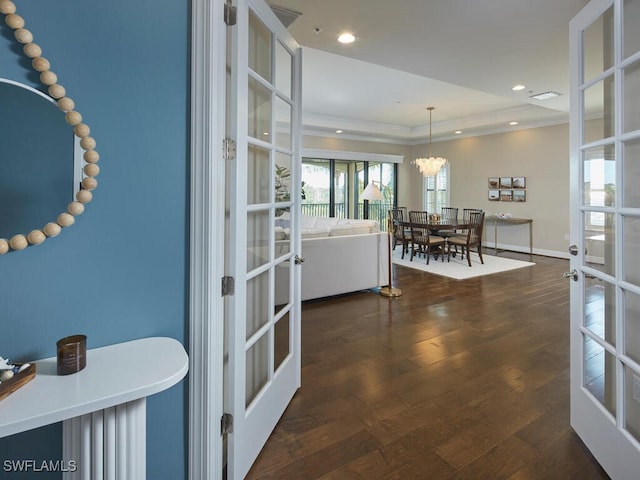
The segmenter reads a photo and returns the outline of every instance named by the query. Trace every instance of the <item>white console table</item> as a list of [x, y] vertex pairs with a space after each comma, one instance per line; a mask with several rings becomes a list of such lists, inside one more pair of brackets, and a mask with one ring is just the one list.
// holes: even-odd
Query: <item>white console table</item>
[[81, 372], [58, 377], [56, 357], [36, 361], [36, 378], [0, 402], [0, 438], [61, 421], [63, 422], [63, 459], [66, 464], [72, 460], [77, 467], [76, 471], [64, 473], [64, 479], [99, 480], [138, 480], [146, 478], [146, 397], [169, 388], [179, 382], [188, 372], [188, 357], [182, 345], [173, 338], [153, 337], [87, 350], [87, 365]]

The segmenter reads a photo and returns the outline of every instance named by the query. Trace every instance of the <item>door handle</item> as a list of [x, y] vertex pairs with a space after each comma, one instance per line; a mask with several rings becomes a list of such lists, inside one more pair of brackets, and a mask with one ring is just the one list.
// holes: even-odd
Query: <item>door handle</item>
[[304, 263], [305, 259], [304, 257], [301, 257], [295, 254], [294, 261], [296, 265], [300, 265], [300, 264]]
[[578, 281], [578, 273], [576, 269], [573, 269], [573, 270], [569, 272], [565, 272], [562, 274], [563, 278], [571, 279], [575, 281]]
[[[575, 245], [571, 245], [568, 249], [569, 253], [573, 256], [577, 256], [578, 254], [578, 247]], [[586, 246], [585, 249], [585, 254], [586, 256], [588, 252]]]

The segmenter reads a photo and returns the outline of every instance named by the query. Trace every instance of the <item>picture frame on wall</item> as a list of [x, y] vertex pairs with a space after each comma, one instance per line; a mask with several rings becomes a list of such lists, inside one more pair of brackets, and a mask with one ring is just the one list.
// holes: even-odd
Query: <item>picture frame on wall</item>
[[513, 190], [512, 193], [512, 201], [515, 202], [525, 202], [526, 200], [526, 191], [524, 190]]
[[500, 190], [500, 201], [504, 201], [511, 202], [513, 198], [513, 191], [511, 190]]
[[488, 190], [488, 200], [491, 201], [499, 201], [500, 199], [500, 193], [498, 189], [492, 189]]
[[522, 189], [526, 188], [526, 178], [524, 177], [513, 177], [512, 182], [512, 188], [517, 189]]
[[488, 180], [488, 185], [489, 189], [498, 189], [499, 187], [499, 177], [490, 177]]
[[499, 185], [501, 189], [511, 189], [512, 187], [512, 177], [500, 177], [500, 183]]

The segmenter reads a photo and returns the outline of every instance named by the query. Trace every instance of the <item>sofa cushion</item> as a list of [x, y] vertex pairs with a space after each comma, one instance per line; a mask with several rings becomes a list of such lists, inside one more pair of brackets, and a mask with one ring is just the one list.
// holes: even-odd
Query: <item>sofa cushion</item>
[[331, 234], [328, 228], [301, 228], [301, 239], [310, 238], [318, 238], [327, 237]]
[[359, 234], [369, 234], [371, 229], [367, 226], [362, 226], [354, 224], [344, 224], [342, 225], [337, 225], [330, 228], [330, 236], [358, 235]]
[[290, 228], [290, 219], [288, 218], [276, 217], [275, 220], [275, 226], [277, 227], [286, 228]]
[[281, 226], [276, 226], [274, 229], [275, 236], [275, 240], [277, 241], [279, 240], [283, 240], [287, 238], [287, 235], [284, 228]]
[[368, 229], [368, 233], [375, 233], [379, 232], [379, 223], [377, 220], [365, 219], [341, 219], [337, 224], [342, 226], [347, 225], [355, 227], [365, 227]]
[[338, 224], [339, 219], [334, 217], [308, 217], [302, 216], [302, 228], [330, 228]]
[[[380, 231], [378, 221], [367, 219], [350, 219], [331, 217], [318, 217], [301, 215], [301, 224], [302, 238], [316, 238], [329, 236], [329, 231], [337, 228], [336, 232], [332, 234], [333, 236], [372, 233], [376, 233]], [[286, 231], [290, 226], [290, 216], [289, 212], [284, 212], [280, 217], [276, 217], [275, 222], [276, 227], [283, 227]]]

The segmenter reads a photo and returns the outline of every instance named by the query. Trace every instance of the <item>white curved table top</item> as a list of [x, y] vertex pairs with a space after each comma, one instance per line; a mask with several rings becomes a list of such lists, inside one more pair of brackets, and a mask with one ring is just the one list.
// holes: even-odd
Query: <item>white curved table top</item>
[[36, 375], [33, 380], [0, 401], [0, 438], [121, 404], [160, 392], [178, 383], [187, 373], [189, 360], [183, 346], [174, 339], [163, 337], [151, 337], [88, 350], [86, 367], [79, 372], [64, 376], [57, 375], [57, 358], [53, 357], [36, 361]]

